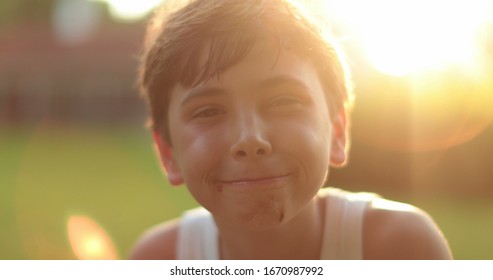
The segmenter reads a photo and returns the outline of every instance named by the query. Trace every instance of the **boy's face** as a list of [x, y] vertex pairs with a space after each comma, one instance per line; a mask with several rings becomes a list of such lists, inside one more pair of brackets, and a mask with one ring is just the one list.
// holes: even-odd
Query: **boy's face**
[[258, 43], [242, 61], [223, 72], [219, 77], [192, 88], [177, 86], [171, 91], [169, 110], [169, 127], [171, 146], [164, 142], [160, 136], [156, 135], [156, 141], [170, 182], [175, 185], [185, 183], [196, 200], [213, 214], [218, 223], [255, 228], [269, 228], [292, 218], [310, 203], [326, 178], [330, 164], [342, 164], [345, 159], [345, 139], [344, 114], [331, 120], [326, 98], [316, 71], [310, 63], [291, 52], [266, 44]]

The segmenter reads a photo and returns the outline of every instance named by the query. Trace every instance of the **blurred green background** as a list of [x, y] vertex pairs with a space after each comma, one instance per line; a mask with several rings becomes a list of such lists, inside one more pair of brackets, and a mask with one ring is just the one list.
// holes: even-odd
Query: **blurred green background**
[[[138, 56], [148, 14], [138, 11], [137, 6], [117, 9], [111, 1], [61, 0], [9, 0], [0, 2], [0, 259], [74, 259], [100, 257], [124, 259], [140, 234], [152, 225], [179, 216], [182, 211], [197, 206], [184, 187], [176, 188], [168, 185], [154, 153], [151, 136], [145, 127], [146, 110], [138, 95], [135, 81]], [[351, 159], [348, 167], [331, 171], [331, 185], [354, 191], [375, 191], [388, 198], [414, 204], [429, 212], [446, 235], [456, 259], [493, 259], [493, 173], [490, 169], [493, 165], [493, 85], [493, 24], [486, 20], [477, 43], [481, 67], [473, 74], [460, 68], [453, 67], [404, 76], [389, 75], [377, 70], [364, 55], [359, 41], [350, 39], [344, 43], [354, 74], [357, 99], [353, 113]], [[343, 35], [347, 31], [343, 25], [335, 22], [335, 30]], [[87, 217], [92, 223], [83, 223], [73, 217]], [[77, 243], [88, 244], [82, 250], [77, 248]]]

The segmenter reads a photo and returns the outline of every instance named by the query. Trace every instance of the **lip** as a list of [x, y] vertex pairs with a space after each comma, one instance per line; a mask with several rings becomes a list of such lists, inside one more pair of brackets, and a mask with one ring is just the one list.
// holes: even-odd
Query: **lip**
[[266, 176], [251, 178], [244, 178], [229, 180], [220, 181], [220, 184], [227, 187], [240, 188], [257, 188], [262, 187], [266, 188], [271, 187], [280, 187], [284, 185], [291, 174], [284, 174], [286, 175], [270, 176]]

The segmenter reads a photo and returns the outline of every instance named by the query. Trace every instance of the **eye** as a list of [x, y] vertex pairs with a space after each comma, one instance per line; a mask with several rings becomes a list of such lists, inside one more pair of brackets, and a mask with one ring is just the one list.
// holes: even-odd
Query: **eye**
[[286, 106], [299, 105], [303, 104], [302, 100], [299, 99], [299, 98], [292, 96], [282, 96], [277, 98], [276, 98], [271, 102], [271, 106], [275, 107], [278, 106]]
[[225, 113], [225, 111], [219, 108], [212, 107], [208, 107], [206, 108], [200, 109], [195, 113], [191, 117], [195, 119], [200, 118], [209, 118], [217, 116]]

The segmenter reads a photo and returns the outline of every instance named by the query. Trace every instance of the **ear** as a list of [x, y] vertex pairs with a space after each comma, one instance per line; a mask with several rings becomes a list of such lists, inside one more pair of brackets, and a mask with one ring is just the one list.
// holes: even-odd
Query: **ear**
[[345, 165], [347, 161], [348, 155], [349, 146], [348, 127], [345, 109], [343, 108], [333, 117], [332, 124], [332, 141], [330, 158], [330, 162], [331, 166], [337, 167], [341, 167]]
[[169, 182], [174, 186], [183, 184], [184, 182], [182, 174], [180, 169], [173, 156], [172, 149], [170, 145], [164, 140], [160, 133], [156, 132], [153, 132], [153, 138], [159, 154], [161, 162], [164, 168]]

